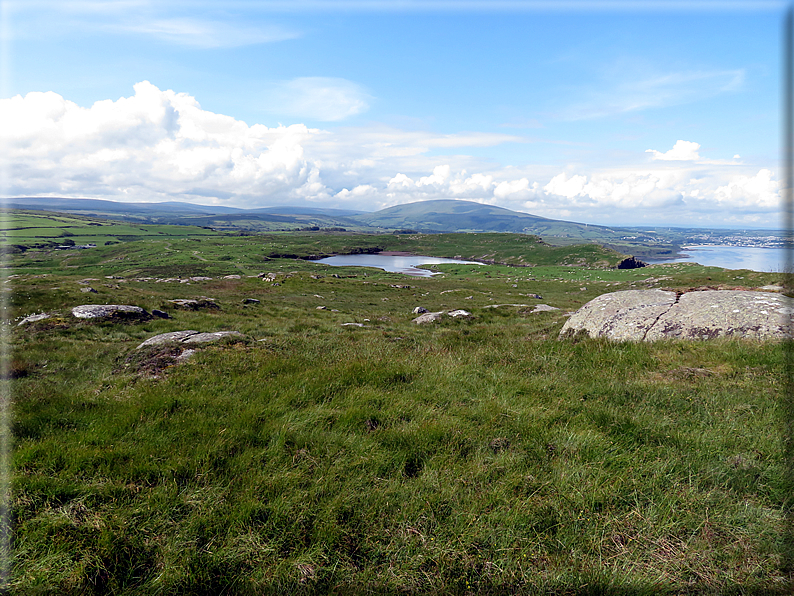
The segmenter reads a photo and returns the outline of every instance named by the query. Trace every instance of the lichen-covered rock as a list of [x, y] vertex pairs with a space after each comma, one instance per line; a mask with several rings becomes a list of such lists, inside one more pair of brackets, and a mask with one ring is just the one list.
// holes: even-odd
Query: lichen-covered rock
[[219, 305], [210, 298], [201, 298], [199, 299], [177, 299], [169, 300], [168, 302], [174, 305], [174, 308], [186, 310], [213, 309], [220, 309]]
[[684, 293], [671, 309], [660, 316], [644, 338], [649, 341], [668, 338], [699, 339], [710, 339], [720, 337], [737, 337], [764, 340], [785, 338], [789, 332], [794, 311], [791, 299], [778, 294], [735, 290], [712, 290]]
[[616, 340], [642, 340], [659, 317], [670, 309], [676, 300], [676, 292], [657, 290], [630, 290], [604, 294], [590, 301], [573, 314], [563, 326], [560, 335], [581, 330], [585, 331], [592, 337], [606, 337]]
[[235, 331], [219, 331], [221, 332], [201, 333], [197, 333], [186, 338], [181, 342], [185, 344], [210, 343], [217, 341], [227, 337], [243, 337], [242, 333]]
[[186, 338], [200, 332], [193, 330], [187, 330], [183, 331], [178, 331], [159, 334], [146, 340], [136, 347], [139, 349], [148, 346], [152, 346], [164, 344], [170, 342], [181, 342]]
[[438, 312], [430, 312], [420, 315], [411, 321], [417, 325], [431, 323], [440, 319], [441, 319], [444, 313], [442, 310]]
[[151, 315], [141, 307], [126, 305], [82, 305], [72, 308], [72, 315], [78, 318], [87, 319], [103, 319], [108, 318], [128, 320], [146, 320], [151, 319]]
[[685, 339], [707, 339], [730, 337], [764, 340], [788, 338], [792, 326], [794, 310], [791, 299], [778, 294], [740, 290], [711, 290], [687, 292], [677, 297], [675, 293], [658, 290], [634, 290], [605, 294], [587, 303], [569, 318], [561, 330], [561, 335], [582, 330], [592, 337], [605, 337], [616, 340], [649, 341], [674, 338]]
[[140, 349], [149, 346], [155, 346], [169, 343], [186, 344], [190, 344], [209, 343], [221, 340], [226, 337], [233, 336], [243, 337], [243, 334], [236, 331], [224, 331], [207, 333], [203, 333], [193, 330], [186, 330], [160, 334], [150, 338], [138, 345], [136, 349]]

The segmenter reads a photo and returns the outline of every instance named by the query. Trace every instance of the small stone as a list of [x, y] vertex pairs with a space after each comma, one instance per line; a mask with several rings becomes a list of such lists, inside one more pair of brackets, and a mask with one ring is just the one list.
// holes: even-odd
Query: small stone
[[360, 327], [364, 327], [366, 326], [362, 323], [351, 322], [347, 323], [343, 323], [339, 326], [351, 326]]
[[431, 323], [441, 319], [442, 315], [444, 314], [442, 310], [438, 312], [429, 312], [425, 313], [414, 319], [412, 322], [418, 325], [423, 324]]
[[223, 277], [223, 279], [241, 279], [241, 277], [240, 275], [232, 274], [233, 275], [228, 275]]
[[318, 306], [317, 305], [316, 310], [327, 310], [327, 307], [325, 306]]
[[21, 320], [16, 326], [21, 326], [30, 323], [38, 321], [47, 319], [51, 317], [51, 315], [47, 313], [37, 314], [28, 316]]
[[467, 311], [460, 309], [456, 310], [454, 310], [447, 313], [447, 315], [454, 318], [458, 318], [462, 317], [464, 318], [471, 317], [471, 313]]
[[98, 293], [97, 290], [91, 287], [82, 287], [80, 289], [82, 293]]
[[412, 310], [413, 314], [420, 314], [429, 313], [428, 309], [427, 309], [423, 307], [419, 306], [415, 308]]
[[166, 312], [158, 309], [154, 309], [150, 312], [154, 317], [166, 319], [170, 319], [172, 317]]
[[245, 298], [243, 301], [244, 304], [258, 304], [261, 302], [257, 299], [251, 298]]

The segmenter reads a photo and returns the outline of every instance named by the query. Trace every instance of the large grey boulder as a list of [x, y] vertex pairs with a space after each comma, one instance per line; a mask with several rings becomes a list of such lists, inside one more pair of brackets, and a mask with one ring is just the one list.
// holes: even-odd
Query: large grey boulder
[[672, 307], [676, 300], [676, 292], [657, 290], [629, 290], [604, 294], [590, 301], [573, 314], [562, 327], [561, 334], [583, 330], [593, 337], [606, 337], [616, 340], [642, 340], [658, 318]]
[[741, 337], [761, 340], [786, 338], [790, 332], [792, 320], [793, 306], [791, 299], [785, 296], [763, 292], [728, 290], [688, 292], [682, 295], [672, 309], [661, 315], [646, 335], [645, 339], [649, 341], [667, 338], [702, 339], [710, 339], [718, 337]]
[[587, 303], [568, 319], [561, 330], [561, 337], [569, 332], [584, 331], [591, 337], [603, 337], [620, 341], [650, 341], [673, 338], [688, 339], [710, 339], [720, 337], [734, 337], [756, 339], [781, 339], [788, 336], [794, 310], [791, 299], [777, 294], [739, 290], [715, 290], [687, 292], [677, 297], [675, 292], [658, 290], [632, 290], [604, 294]]
[[147, 320], [151, 318], [151, 315], [141, 307], [126, 305], [82, 305], [72, 308], [72, 315], [78, 318], [87, 319], [102, 319], [109, 318], [131, 320]]

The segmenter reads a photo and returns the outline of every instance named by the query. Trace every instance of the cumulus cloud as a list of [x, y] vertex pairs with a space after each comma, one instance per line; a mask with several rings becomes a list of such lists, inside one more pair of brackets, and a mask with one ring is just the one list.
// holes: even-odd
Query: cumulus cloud
[[368, 110], [371, 97], [360, 85], [342, 78], [322, 77], [300, 77], [279, 85], [273, 94], [271, 103], [267, 108], [296, 117], [328, 122], [339, 121]]
[[677, 161], [694, 161], [700, 158], [698, 151], [700, 148], [700, 143], [678, 140], [675, 144], [672, 149], [664, 153], [651, 149], [646, 150], [646, 153], [651, 153], [654, 160]]
[[[300, 124], [270, 127], [260, 124], [249, 125], [230, 116], [204, 110], [193, 96], [159, 88], [146, 81], [136, 84], [132, 96], [98, 102], [84, 108], [50, 91], [0, 99], [0, 140], [9, 177], [6, 189], [10, 196], [41, 195], [93, 197], [132, 201], [183, 200], [248, 207], [309, 203], [369, 210], [426, 199], [465, 199], [551, 217], [618, 225], [640, 220], [681, 225], [722, 223], [733, 217], [776, 219], [780, 198], [779, 183], [771, 169], [698, 160], [698, 143], [680, 140], [666, 153], [654, 151], [653, 168], [637, 154], [637, 164], [610, 170], [588, 170], [580, 166], [545, 166], [501, 167], [466, 154], [465, 148], [524, 141], [518, 136], [471, 132], [439, 135], [424, 131], [405, 131], [380, 125], [325, 130]], [[444, 155], [440, 148], [456, 150]]]

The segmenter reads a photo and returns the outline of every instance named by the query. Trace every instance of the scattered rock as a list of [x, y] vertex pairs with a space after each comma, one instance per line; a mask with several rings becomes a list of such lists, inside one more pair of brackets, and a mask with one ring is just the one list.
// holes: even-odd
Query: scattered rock
[[561, 310], [559, 308], [544, 304], [537, 304], [530, 313], [545, 312]]
[[432, 323], [442, 318], [444, 311], [440, 311], [438, 312], [428, 312], [417, 317], [412, 322], [419, 325], [420, 324]]
[[126, 305], [82, 305], [73, 308], [72, 311], [73, 316], [84, 319], [92, 319], [111, 318], [127, 320], [150, 320], [152, 316], [141, 307]]
[[467, 318], [472, 316], [470, 312], [460, 309], [456, 310], [450, 311], [447, 314], [447, 315], [454, 318]]
[[233, 275], [228, 275], [223, 277], [222, 279], [241, 279], [241, 276], [236, 274], [231, 274]]
[[189, 336], [181, 342], [185, 344], [208, 343], [217, 341], [227, 337], [231, 337], [235, 336], [239, 337], [243, 337], [242, 333], [235, 331], [219, 331], [221, 332], [199, 333]]
[[39, 313], [41, 314], [36, 314], [28, 316], [21, 320], [16, 326], [21, 326], [30, 323], [38, 321], [47, 319], [51, 317], [51, 314], [47, 313]]
[[236, 331], [226, 331], [203, 333], [193, 330], [186, 330], [160, 334], [149, 338], [135, 348], [139, 349], [150, 346], [157, 346], [171, 343], [178, 344], [189, 344], [210, 343], [232, 336], [243, 337], [243, 334]]
[[325, 306], [318, 306], [317, 305], [316, 310], [327, 310], [327, 307]]
[[97, 290], [92, 287], [82, 287], [80, 289], [82, 293], [98, 293]]
[[244, 304], [259, 304], [260, 302], [260, 300], [251, 298], [245, 298], [243, 301]]
[[533, 305], [523, 304], [495, 304], [493, 305], [487, 305], [483, 307], [484, 309], [493, 308], [497, 308], [506, 306], [515, 307], [529, 307]]
[[362, 323], [353, 322], [350, 322], [346, 323], [342, 323], [341, 326], [348, 326], [363, 327], [367, 327]]
[[420, 306], [415, 308], [414, 308], [412, 312], [414, 314], [422, 314], [430, 312], [425, 308]]
[[152, 309], [151, 314], [155, 317], [159, 318], [168, 319], [172, 318], [167, 312], [157, 309]]
[[784, 291], [784, 287], [782, 285], [778, 285], [772, 284], [774, 285], [767, 285], [757, 288], [762, 291], [773, 292], [780, 292]]
[[193, 330], [187, 330], [185, 331], [180, 331], [164, 333], [151, 337], [138, 345], [136, 349], [140, 349], [147, 346], [154, 346], [164, 344], [170, 342], [180, 342], [186, 338], [200, 332]]
[[209, 298], [200, 298], [198, 299], [177, 299], [169, 300], [168, 302], [174, 305], [174, 308], [185, 310], [214, 309], [220, 309], [219, 305]]
[[97, 278], [85, 278], [85, 279], [77, 281], [78, 284], [83, 285], [89, 285], [93, 281], [99, 281], [99, 279]]
[[190, 281], [198, 282], [199, 281], [208, 281], [213, 279], [211, 277], [201, 276], [197, 276], [195, 277], [189, 277]]
[[791, 300], [784, 296], [759, 292], [736, 290], [709, 290], [688, 292], [677, 297], [675, 292], [658, 290], [630, 290], [605, 294], [587, 303], [570, 317], [561, 330], [561, 336], [581, 330], [593, 337], [604, 337], [615, 340], [648, 341], [673, 338], [682, 339], [711, 339], [721, 337], [748, 338], [762, 340], [788, 338], [794, 312]]

